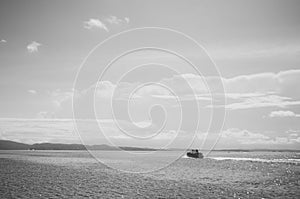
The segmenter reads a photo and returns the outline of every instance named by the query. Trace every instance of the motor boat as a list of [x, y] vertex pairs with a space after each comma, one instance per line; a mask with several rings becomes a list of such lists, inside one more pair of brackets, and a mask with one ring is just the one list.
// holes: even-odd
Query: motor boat
[[203, 158], [204, 157], [203, 154], [196, 149], [197, 150], [192, 150], [189, 152], [187, 152], [187, 156], [189, 157], [196, 158]]

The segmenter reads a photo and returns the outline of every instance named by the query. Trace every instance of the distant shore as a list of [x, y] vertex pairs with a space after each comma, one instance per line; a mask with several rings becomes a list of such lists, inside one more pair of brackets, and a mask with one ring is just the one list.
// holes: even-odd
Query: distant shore
[[[95, 150], [116, 151], [120, 150], [131, 151], [182, 151], [187, 149], [175, 148], [165, 149], [161, 149], [142, 147], [138, 147], [120, 146], [116, 147], [107, 145], [106, 144], [96, 145], [90, 145], [74, 144], [52, 143], [42, 143], [28, 144], [16, 142], [8, 140], [0, 140], [0, 150]], [[286, 149], [216, 149], [210, 151], [230, 152], [252, 152], [258, 151], [281, 152], [300, 152], [300, 150]], [[208, 151], [210, 150], [201, 150], [204, 151]]]

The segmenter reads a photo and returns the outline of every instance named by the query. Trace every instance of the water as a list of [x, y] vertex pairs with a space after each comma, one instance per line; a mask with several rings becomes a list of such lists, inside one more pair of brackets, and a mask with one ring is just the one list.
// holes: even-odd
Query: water
[[[101, 164], [85, 151], [0, 151], [1, 180], [0, 198], [35, 198], [39, 197], [66, 198], [74, 197], [79, 198], [87, 197], [96, 198], [277, 198], [299, 198], [300, 167], [299, 162], [300, 157], [299, 153], [287, 152], [214, 152], [204, 159], [194, 159], [183, 156], [167, 167], [151, 173], [124, 173]], [[164, 157], [177, 156], [177, 152], [165, 152], [151, 158], [141, 158], [134, 160], [119, 152], [99, 151], [101, 158], [111, 165], [119, 165], [123, 168], [135, 170], [154, 167], [155, 168], [165, 163]]]

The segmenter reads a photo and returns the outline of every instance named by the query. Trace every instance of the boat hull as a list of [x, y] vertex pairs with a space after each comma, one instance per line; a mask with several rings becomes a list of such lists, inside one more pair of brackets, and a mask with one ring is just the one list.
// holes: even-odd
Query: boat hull
[[188, 152], [187, 155], [188, 157], [195, 158], [203, 158], [203, 154], [201, 153], [196, 154], [198, 153], [194, 153]]

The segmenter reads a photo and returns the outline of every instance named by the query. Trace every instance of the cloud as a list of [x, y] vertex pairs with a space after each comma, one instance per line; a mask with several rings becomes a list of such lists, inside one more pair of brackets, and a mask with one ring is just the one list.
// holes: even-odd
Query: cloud
[[70, 101], [72, 98], [74, 92], [72, 91], [63, 91], [59, 89], [57, 89], [48, 93], [52, 99], [53, 104], [55, 109], [57, 110], [61, 109], [63, 104], [67, 101]]
[[54, 112], [40, 111], [42, 112], [37, 113], [36, 118], [41, 119], [55, 119], [56, 117]]
[[[128, 129], [135, 135], [143, 134], [147, 135], [146, 131], [140, 132], [138, 128], [133, 128], [135, 123], [138, 127], [140, 125], [146, 125], [148, 121], [152, 121], [156, 127], [161, 127], [166, 120], [165, 132], [175, 129], [180, 126], [182, 131], [192, 132], [199, 118], [199, 131], [206, 132], [211, 116], [211, 109], [207, 108], [210, 104], [210, 96], [204, 84], [205, 80], [213, 82], [213, 77], [207, 77], [204, 79], [194, 74], [184, 74], [181, 76], [175, 75], [166, 79], [161, 79], [158, 83], [165, 85], [175, 92], [181, 98], [179, 103], [171, 92], [167, 89], [158, 85], [149, 85], [139, 88], [140, 84], [137, 82], [120, 82], [116, 84], [110, 81], [103, 81], [93, 85], [82, 91], [75, 91], [75, 96], [74, 102], [76, 109], [76, 117], [82, 119], [91, 119], [96, 115], [98, 119], [112, 119], [114, 115], [117, 120], [126, 121], [120, 124], [124, 129]], [[282, 121], [269, 120], [266, 124], [261, 118], [262, 115], [267, 115], [276, 108], [286, 108], [297, 113], [295, 106], [300, 105], [300, 100], [294, 92], [289, 92], [291, 87], [297, 88], [295, 82], [300, 81], [294, 76], [298, 71], [285, 71], [278, 73], [271, 73], [267, 75], [263, 73], [246, 76], [239, 76], [231, 78], [225, 78], [224, 86], [231, 92], [225, 93], [227, 100], [226, 109], [235, 111], [228, 111], [228, 116], [226, 120], [228, 127], [236, 127], [242, 129], [251, 129], [249, 130], [240, 130], [227, 134], [233, 140], [238, 140], [231, 144], [237, 144], [237, 148], [243, 145], [255, 145], [265, 143], [270, 143], [273, 147], [276, 143], [283, 145], [283, 137], [288, 138], [287, 145], [295, 143], [298, 138], [293, 137], [283, 136], [279, 133], [284, 132], [289, 128], [297, 129], [298, 125], [291, 122], [287, 124]], [[72, 97], [73, 91], [69, 91], [55, 90], [51, 95], [56, 108], [47, 112], [54, 112], [56, 117], [63, 118], [72, 118]], [[263, 78], [272, 79], [278, 79], [276, 84], [270, 83], [263, 84]], [[121, 138], [116, 128], [111, 127], [107, 127], [108, 131], [113, 131], [115, 136]], [[156, 112], [151, 110], [154, 105], [158, 105], [163, 108]], [[193, 92], [195, 92], [199, 108], [193, 98]], [[135, 90], [132, 100], [128, 102], [129, 96]], [[276, 132], [272, 135], [269, 135], [266, 129]], [[260, 81], [262, 89], [257, 85], [255, 81]], [[278, 117], [279, 113], [273, 113], [271, 117]], [[46, 116], [49, 114], [40, 114], [40, 117]], [[196, 110], [200, 110], [200, 117]], [[228, 137], [223, 139], [228, 140]]]
[[[255, 108], [270, 107], [279, 107], [281, 108], [289, 106], [300, 105], [300, 93], [299, 89], [295, 89], [300, 82], [300, 70], [288, 70], [286, 71], [282, 71], [278, 73], [262, 73], [246, 75], [241, 75], [229, 78], [220, 77], [224, 85], [225, 93], [220, 92], [220, 86], [216, 80], [219, 77], [203, 77], [193, 74], [188, 74], [176, 75], [171, 78], [163, 80], [162, 82], [175, 89], [180, 96], [185, 96], [188, 101], [187, 96], [192, 95], [196, 96], [198, 100], [207, 100], [206, 98], [211, 96], [210, 91], [214, 96], [225, 95], [228, 102], [226, 108], [231, 110]], [[208, 88], [205, 86], [207, 81]], [[194, 99], [191, 96], [190, 99]]]
[[[111, 116], [110, 103], [112, 97], [116, 100], [127, 100], [131, 96], [135, 105], [141, 108], [141, 111], [153, 104], [161, 104], [168, 107], [176, 107], [178, 97], [181, 102], [185, 101], [198, 100], [200, 108], [211, 108], [211, 95], [206, 86], [205, 81], [210, 82], [209, 85], [214, 86], [215, 77], [203, 77], [193, 74], [183, 74], [181, 75], [175, 75], [169, 78], [162, 79], [157, 83], [162, 84], [168, 88], [157, 85], [147, 85], [136, 90], [139, 85], [137, 82], [127, 83], [129, 82], [123, 82], [116, 85], [109, 81], [103, 81], [96, 84], [84, 91], [78, 92], [78, 103], [87, 104], [93, 97], [94, 90], [96, 93], [96, 103], [101, 109], [100, 113], [106, 112], [105, 117]], [[277, 73], [263, 73], [247, 75], [242, 75], [231, 78], [222, 78], [226, 91], [224, 95], [227, 99], [227, 103], [224, 107], [228, 110], [258, 109], [272, 107], [283, 108], [300, 105], [300, 95], [295, 90], [300, 80], [300, 70], [290, 70]], [[66, 104], [71, 104], [72, 91], [56, 91], [52, 93], [53, 100], [57, 107], [65, 107], [61, 104], [67, 105], [70, 109], [71, 105]], [[215, 96], [221, 95], [216, 88], [211, 88], [212, 91]], [[135, 90], [135, 94], [131, 94]], [[65, 111], [69, 113], [72, 111]], [[81, 108], [88, 110], [84, 107]]]
[[56, 120], [50, 119], [52, 120], [38, 119], [5, 119], [1, 118], [0, 121], [0, 127], [1, 139], [5, 139], [10, 140], [27, 143], [46, 142], [53, 142], [74, 143], [79, 143], [79, 138], [75, 135], [72, 120]]
[[131, 20], [127, 17], [125, 17], [124, 19], [128, 24], [130, 21]]
[[101, 21], [98, 19], [90, 18], [89, 20], [84, 22], [84, 28], [89, 29], [91, 29], [96, 28], [106, 30], [104, 31], [109, 32], [109, 30], [105, 24]]
[[123, 19], [121, 19], [115, 16], [110, 16], [106, 18], [105, 21], [106, 21], [110, 24], [118, 25], [124, 23], [129, 23], [130, 21], [131, 20], [127, 17], [126, 17]]
[[273, 118], [276, 117], [300, 117], [300, 114], [295, 114], [294, 112], [290, 111], [272, 111], [269, 115], [269, 117]]
[[[191, 74], [183, 74], [182, 76], [176, 75], [167, 79], [163, 79], [157, 82], [162, 84], [174, 91], [175, 95], [167, 89], [158, 85], [148, 85], [139, 88], [139, 82], [121, 82], [117, 84], [109, 81], [103, 81], [93, 85], [86, 89], [81, 91], [61, 90], [56, 90], [49, 93], [53, 104], [52, 109], [46, 110], [42, 110], [51, 113], [49, 117], [55, 116], [59, 118], [72, 118], [72, 97], [75, 93], [74, 104], [76, 105], [77, 117], [82, 118], [94, 118], [95, 114], [100, 119], [112, 119], [114, 113], [117, 119], [129, 121], [128, 110], [134, 119], [134, 122], [142, 122], [151, 119], [149, 114], [152, 107], [158, 104], [166, 110], [166, 115], [161, 112], [162, 122], [167, 118], [168, 129], [175, 129], [179, 123], [180, 110], [183, 110], [183, 130], [190, 130], [197, 118], [196, 110], [198, 110], [197, 102], [202, 112], [200, 129], [205, 131], [211, 112], [211, 96], [208, 92], [204, 83], [205, 80], [213, 82], [213, 78], [209, 77], [204, 78]], [[292, 112], [294, 107], [300, 105], [300, 99], [296, 97], [295, 92], [287, 92], [291, 86], [295, 88], [295, 83], [299, 80], [293, 76], [298, 71], [286, 71], [276, 74], [257, 74], [246, 76], [241, 76], [225, 79], [224, 85], [231, 92], [225, 93], [227, 105], [216, 105], [232, 111], [232, 114], [237, 114], [243, 111], [257, 111], [262, 115], [269, 115], [271, 108], [289, 108]], [[259, 80], [262, 88], [258, 87], [255, 82], [264, 77], [268, 79], [271, 77], [280, 79], [274, 88], [269, 84], [263, 84], [264, 80]], [[157, 119], [161, 117], [155, 115], [153, 119]], [[131, 95], [131, 102], [127, 101]], [[272, 117], [276, 117], [273, 112]], [[245, 119], [253, 116], [249, 115]], [[277, 89], [277, 85], [280, 85]], [[244, 85], [241, 87], [237, 86]]]
[[231, 128], [224, 131], [223, 130], [222, 137], [225, 138], [229, 138], [237, 140], [242, 142], [243, 143], [248, 143], [250, 141], [252, 142], [254, 140], [259, 140], [263, 139], [263, 140], [267, 139], [271, 139], [269, 137], [259, 133], [254, 133], [247, 130], [242, 130], [235, 128]]
[[35, 90], [28, 90], [29, 93], [33, 94], [37, 94], [37, 91]]
[[166, 78], [162, 80], [161, 79], [161, 83], [172, 89], [174, 91], [182, 96], [186, 94], [207, 94], [209, 91], [205, 82], [205, 80], [209, 80], [209, 78], [206, 78], [206, 79], [198, 75], [192, 74], [183, 74], [179, 75], [174, 75], [174, 76], [170, 78]]
[[[80, 130], [81, 140], [78, 136], [74, 129], [75, 125], [74, 120], [70, 119], [12, 119], [2, 119], [0, 121], [0, 139], [4, 139], [28, 143], [44, 142], [67, 143], [104, 144], [102, 143], [112, 144], [107, 142], [107, 138], [115, 144], [125, 146], [144, 146], [162, 147], [171, 140], [176, 139], [175, 143], [171, 146], [178, 147], [185, 140], [187, 144], [193, 135], [187, 132], [168, 129], [164, 130], [158, 135], [152, 139], [144, 140], [137, 140], [125, 134], [116, 126], [116, 121], [129, 135], [140, 136], [149, 136], [156, 132], [157, 129], [154, 125], [147, 129], [140, 128], [132, 123], [127, 121], [119, 120], [115, 121], [110, 119], [94, 121], [96, 120], [77, 120], [77, 130]], [[295, 149], [299, 148], [300, 138], [299, 130], [290, 131], [272, 136], [272, 132], [268, 132], [263, 131], [259, 132], [254, 132], [246, 129], [230, 128], [226, 130], [224, 130], [218, 143], [216, 148], [270, 148]], [[206, 134], [204, 133], [198, 133], [199, 139], [204, 139]], [[150, 125], [147, 121], [143, 126]], [[99, 124], [101, 127], [101, 131], [99, 131]], [[40, 113], [42, 115], [48, 113]]]
[[274, 94], [282, 96], [289, 97], [292, 99], [300, 99], [300, 93], [299, 89], [295, 89], [300, 82], [300, 70], [286, 70], [288, 71], [283, 71], [276, 73], [262, 73], [246, 75], [242, 75], [231, 78], [223, 78], [224, 86], [227, 93], [259, 93], [267, 95]]
[[[43, 92], [38, 92], [34, 90], [28, 90], [27, 92], [40, 98], [43, 97], [45, 105], [39, 109], [35, 113], [35, 118], [51, 118], [55, 119], [62, 118], [72, 118], [72, 95], [77, 93], [72, 90], [67, 90], [55, 89], [55, 90]], [[38, 96], [36, 95], [39, 94]]]
[[[218, 90], [217, 86], [219, 85], [213, 83], [218, 78], [222, 80], [225, 89], [225, 93], [227, 96], [244, 97], [249, 94], [254, 95], [281, 94], [290, 97], [300, 97], [300, 93], [299, 89], [295, 89], [300, 82], [300, 70], [288, 70], [275, 73], [261, 73], [245, 75], [241, 75], [230, 78], [207, 76], [209, 77], [202, 77], [198, 75], [192, 74], [187, 74], [177, 75], [169, 79], [166, 79], [167, 82], [171, 82], [173, 85], [176, 84], [176, 87], [182, 87], [181, 82], [186, 81], [188, 82], [195, 92], [199, 94], [208, 93], [208, 89], [206, 87], [205, 82], [208, 82], [209, 88], [213, 93]], [[186, 88], [182, 89], [186, 91]]]
[[[76, 120], [76, 126], [81, 137], [79, 137], [75, 130], [75, 122], [71, 119], [13, 119], [15, 118], [5, 119], [1, 118], [0, 121], [0, 139], [4, 139], [28, 143], [44, 142], [67, 143], [99, 144], [103, 144], [103, 143], [112, 145], [112, 143], [119, 146], [145, 146], [162, 147], [176, 137], [178, 135], [172, 131], [163, 131], [154, 138], [145, 140], [140, 140], [130, 137], [132, 136], [145, 137], [153, 135], [157, 131], [156, 127], [152, 125], [148, 128], [141, 128], [129, 122], [120, 120], [112, 120], [108, 119], [104, 120]], [[125, 133], [117, 127], [117, 123], [127, 132]], [[108, 142], [109, 139], [112, 142]]]
[[99, 82], [95, 87], [92, 88], [96, 88], [96, 96], [100, 98], [106, 98], [111, 99], [113, 96], [116, 86], [116, 85], [113, 84], [109, 81], [103, 81]]
[[126, 17], [123, 19], [119, 18], [115, 16], [111, 16], [107, 17], [102, 19], [103, 20], [92, 18], [91, 18], [87, 21], [84, 22], [84, 28], [89, 29], [91, 29], [96, 28], [106, 30], [104, 31], [109, 32], [109, 25], [115, 25], [128, 24], [130, 21], [131, 20], [127, 17]]
[[240, 102], [236, 102], [227, 104], [225, 107], [230, 110], [234, 110], [247, 109], [254, 108], [273, 107], [277, 107], [284, 108], [288, 106], [300, 105], [300, 101], [295, 101], [288, 97], [284, 97], [276, 95], [264, 95], [266, 96], [253, 97], [245, 98], [240, 100]]
[[112, 24], [116, 24], [117, 25], [123, 22], [123, 20], [118, 18], [115, 16], [111, 16], [105, 19], [108, 23]]
[[29, 53], [39, 52], [38, 51], [38, 47], [42, 45], [42, 44], [39, 43], [35, 41], [31, 42], [28, 46], [27, 44], [27, 49]]
[[4, 39], [2, 39], [1, 38], [0, 43], [6, 43], [8, 42]]
[[242, 146], [246, 148], [275, 148], [279, 147], [283, 148], [287, 147], [288, 148], [297, 148], [297, 147], [300, 142], [300, 137], [297, 135], [283, 135], [274, 137], [270, 137], [265, 134], [265, 132], [262, 133], [252, 132], [248, 130], [243, 130], [236, 128], [230, 128], [222, 132], [222, 134], [219, 143], [218, 142], [219, 147], [221, 146], [225, 147], [238, 148]]
[[[276, 73], [261, 73], [248, 75], [244, 75], [238, 76], [231, 78], [223, 78], [224, 86], [227, 94], [225, 95], [228, 96], [231, 94], [240, 95], [239, 98], [234, 99], [239, 100], [238, 102], [234, 101], [227, 106], [227, 108], [232, 109], [243, 109], [265, 107], [284, 107], [296, 105], [300, 105], [300, 93], [299, 89], [295, 89], [300, 82], [300, 70], [289, 70]], [[251, 93], [255, 94], [256, 93], [260, 95], [254, 96], [245, 97], [245, 94], [249, 94]]]

